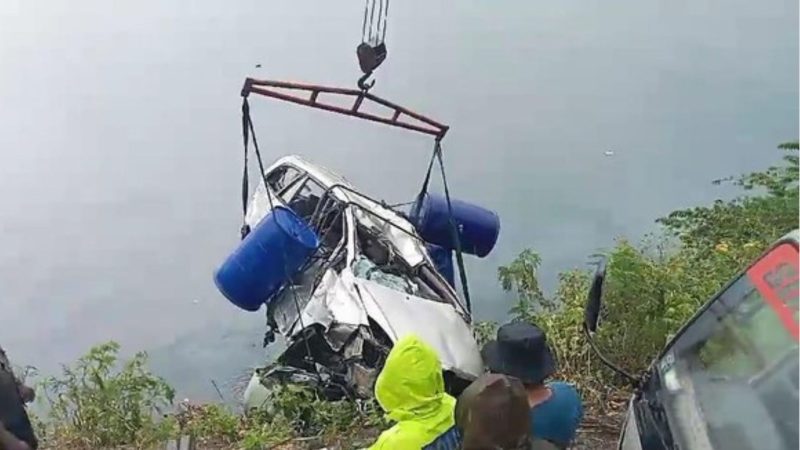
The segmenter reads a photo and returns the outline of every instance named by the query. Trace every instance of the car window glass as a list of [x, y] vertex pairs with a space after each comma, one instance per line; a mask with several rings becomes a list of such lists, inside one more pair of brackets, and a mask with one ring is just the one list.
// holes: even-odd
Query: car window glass
[[278, 195], [283, 202], [287, 204], [296, 196], [303, 186], [307, 178], [302, 176], [297, 179], [293, 181], [286, 187]]
[[[786, 244], [777, 248], [756, 264], [738, 281], [727, 290], [712, 307], [712, 313], [717, 313], [717, 332], [709, 334], [705, 342], [696, 347], [697, 362], [707, 371], [719, 376], [744, 377], [753, 376], [773, 365], [789, 352], [797, 352], [797, 288], [798, 276], [796, 260], [798, 251]], [[781, 259], [781, 253], [787, 251], [787, 255]], [[784, 313], [784, 309], [788, 309], [788, 317]], [[773, 282], [776, 286], [770, 286], [768, 282]]]
[[307, 178], [305, 182], [301, 185], [299, 189], [291, 193], [287, 192], [284, 198], [297, 215], [306, 219], [310, 219], [314, 212], [320, 200], [326, 191], [321, 184], [311, 178]]
[[280, 193], [295, 180], [304, 174], [296, 168], [286, 165], [277, 168], [270, 172], [270, 173], [267, 177], [267, 181], [273, 192]]

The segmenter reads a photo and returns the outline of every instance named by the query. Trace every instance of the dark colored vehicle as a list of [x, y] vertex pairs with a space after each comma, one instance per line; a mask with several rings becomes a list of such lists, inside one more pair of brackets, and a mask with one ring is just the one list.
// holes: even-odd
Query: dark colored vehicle
[[584, 327], [590, 344], [605, 364], [630, 380], [635, 387], [619, 442], [618, 449], [674, 449], [777, 450], [798, 448], [798, 410], [800, 406], [798, 391], [800, 329], [798, 325], [798, 240], [800, 233], [795, 230], [777, 242], [757, 260], [736, 277], [696, 313], [678, 332], [643, 375], [633, 376], [618, 368], [596, 348], [592, 336], [598, 322], [605, 269], [603, 262], [599, 265], [587, 301]]

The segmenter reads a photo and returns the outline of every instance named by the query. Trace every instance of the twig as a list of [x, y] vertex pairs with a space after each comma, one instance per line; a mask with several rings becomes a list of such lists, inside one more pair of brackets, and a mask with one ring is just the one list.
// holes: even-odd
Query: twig
[[211, 384], [212, 384], [223, 403], [225, 403], [226, 402], [224, 397], [215, 380], [211, 379]]

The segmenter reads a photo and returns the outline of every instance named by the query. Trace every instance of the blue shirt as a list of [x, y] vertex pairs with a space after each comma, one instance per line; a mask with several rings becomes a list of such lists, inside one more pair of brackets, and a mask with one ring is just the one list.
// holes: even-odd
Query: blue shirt
[[564, 382], [554, 382], [547, 384], [551, 391], [551, 396], [548, 400], [533, 407], [531, 411], [531, 428], [534, 438], [547, 440], [561, 447], [566, 447], [573, 441], [583, 416], [582, 402], [579, 394], [573, 386]]
[[461, 448], [461, 436], [459, 431], [454, 425], [446, 432], [438, 437], [431, 443], [425, 446], [422, 450], [457, 450]]

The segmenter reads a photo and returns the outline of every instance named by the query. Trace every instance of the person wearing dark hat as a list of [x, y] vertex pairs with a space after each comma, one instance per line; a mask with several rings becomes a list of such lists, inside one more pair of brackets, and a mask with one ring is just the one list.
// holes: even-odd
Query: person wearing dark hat
[[566, 448], [574, 439], [583, 414], [582, 400], [576, 389], [568, 383], [548, 380], [556, 371], [556, 362], [546, 340], [544, 332], [536, 326], [525, 322], [513, 322], [499, 327], [496, 340], [486, 343], [481, 352], [485, 364], [491, 373], [508, 375], [519, 379], [525, 387], [530, 408], [530, 429], [535, 438], [549, 441], [561, 448]]

